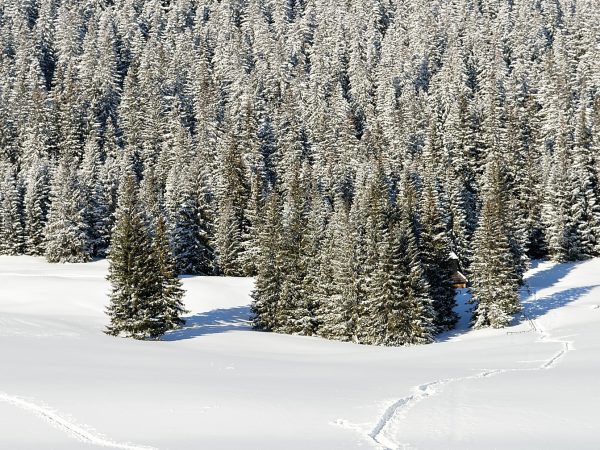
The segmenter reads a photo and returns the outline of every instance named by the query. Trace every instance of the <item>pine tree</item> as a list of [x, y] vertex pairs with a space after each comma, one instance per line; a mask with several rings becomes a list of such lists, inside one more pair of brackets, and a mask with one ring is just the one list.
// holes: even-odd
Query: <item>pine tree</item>
[[277, 331], [280, 324], [278, 320], [279, 315], [280, 293], [282, 278], [279, 253], [283, 232], [281, 226], [281, 208], [277, 194], [273, 192], [266, 197], [263, 218], [259, 225], [259, 249], [257, 261], [257, 271], [255, 289], [252, 295], [253, 300], [251, 307], [253, 315], [253, 324], [255, 328], [265, 331]]
[[397, 327], [395, 344], [408, 345], [425, 344], [433, 341], [432, 337], [436, 330], [435, 323], [435, 313], [429, 287], [422, 266], [410, 217], [405, 217], [400, 223], [400, 229], [397, 237], [398, 241], [395, 245], [402, 256], [400, 271], [404, 274], [400, 288], [404, 292], [403, 306], [400, 313], [400, 320], [397, 320], [396, 327]]
[[152, 258], [156, 260], [158, 271], [156, 275], [159, 282], [159, 288], [156, 301], [148, 306], [146, 313], [149, 317], [148, 326], [148, 333], [151, 338], [159, 337], [166, 332], [177, 328], [185, 324], [185, 320], [181, 317], [186, 311], [182, 302], [184, 294], [181, 282], [177, 276], [175, 261], [170, 248], [166, 223], [164, 217], [160, 216], [157, 220], [151, 251]]
[[48, 163], [45, 159], [35, 158], [32, 163], [27, 173], [26, 186], [24, 199], [26, 246], [26, 253], [32, 255], [43, 255], [45, 252], [45, 237], [48, 211], [50, 203], [49, 192], [50, 177]]
[[246, 221], [244, 214], [248, 200], [247, 181], [245, 177], [245, 169], [239, 144], [233, 138], [229, 138], [222, 150], [222, 159], [220, 163], [220, 184], [218, 192], [219, 207], [216, 222], [215, 239], [217, 252], [218, 266], [222, 273], [229, 276], [244, 276], [241, 257], [243, 251], [243, 240]]
[[170, 171], [166, 187], [165, 202], [169, 217], [169, 233], [171, 246], [175, 257], [178, 272], [188, 274], [213, 274], [213, 251], [208, 241], [208, 225], [204, 219], [204, 215], [199, 200], [198, 190], [195, 185], [190, 167], [182, 168], [176, 166]]
[[430, 295], [433, 300], [433, 306], [435, 313], [435, 325], [438, 331], [444, 331], [452, 329], [458, 320], [458, 315], [452, 310], [456, 305], [454, 288], [452, 286], [452, 268], [450, 264], [450, 257], [451, 249], [445, 226], [442, 221], [436, 196], [432, 184], [427, 184], [425, 188], [421, 221], [421, 228], [419, 247], [424, 272], [430, 288]]
[[471, 267], [472, 301], [475, 305], [473, 313], [472, 321], [475, 328], [488, 327], [500, 328], [508, 325], [515, 314], [521, 310], [518, 294], [519, 279], [512, 254], [504, 220], [505, 216], [503, 210], [506, 206], [500, 170], [497, 161], [491, 160], [488, 164], [486, 170], [486, 184], [480, 221], [474, 237], [474, 253]]
[[148, 287], [148, 270], [158, 270], [158, 267], [148, 267], [147, 261], [150, 250], [149, 239], [143, 214], [137, 201], [138, 191], [137, 181], [133, 175], [128, 175], [122, 182], [119, 189], [118, 204], [115, 226], [112, 233], [112, 241], [108, 252], [109, 268], [108, 280], [111, 284], [110, 304], [107, 309], [107, 313], [110, 320], [106, 333], [116, 336], [120, 334], [138, 339], [144, 339], [147, 335], [146, 330], [140, 325], [140, 311], [148, 297], [156, 295], [157, 285]]
[[110, 212], [111, 193], [107, 191], [100, 177], [102, 165], [99, 147], [96, 140], [96, 136], [93, 133], [88, 140], [84, 149], [84, 156], [81, 167], [79, 177], [81, 185], [84, 207], [83, 215], [87, 228], [87, 234], [89, 242], [89, 252], [94, 257], [104, 257], [109, 244], [111, 219]]
[[10, 164], [0, 164], [0, 254], [13, 255], [17, 255], [23, 253], [25, 236], [24, 237], [23, 214], [22, 195], [19, 181], [12, 165]]
[[73, 263], [90, 261], [91, 257], [91, 251], [85, 214], [86, 206], [81, 184], [77, 174], [76, 167], [73, 167], [74, 161], [68, 157], [62, 159], [52, 178], [50, 197], [51, 203], [48, 215], [48, 221], [46, 229], [46, 242], [45, 257], [50, 262], [68, 262]]
[[107, 334], [120, 335], [137, 339], [156, 339], [168, 331], [183, 325], [185, 321], [180, 317], [185, 311], [182, 303], [183, 291], [175, 271], [175, 264], [169, 248], [165, 221], [163, 217], [158, 217], [153, 239], [148, 229], [145, 216], [138, 202], [138, 188], [135, 176], [130, 174], [124, 181], [120, 189], [116, 223], [113, 233], [113, 238], [109, 252], [109, 274], [107, 278], [112, 284], [111, 301], [107, 309], [110, 322], [106, 330]]
[[379, 270], [383, 270], [379, 265], [382, 251], [386, 240], [390, 238], [388, 229], [390, 222], [390, 195], [381, 161], [377, 161], [376, 169], [359, 187], [359, 191], [351, 212], [355, 215], [352, 219], [356, 228], [356, 241], [358, 257], [359, 283], [358, 289], [359, 295], [358, 313], [359, 317], [356, 332], [357, 340], [362, 343], [375, 343], [380, 339], [379, 335], [380, 331], [373, 319], [374, 309], [379, 308], [377, 294], [379, 282], [374, 274]]

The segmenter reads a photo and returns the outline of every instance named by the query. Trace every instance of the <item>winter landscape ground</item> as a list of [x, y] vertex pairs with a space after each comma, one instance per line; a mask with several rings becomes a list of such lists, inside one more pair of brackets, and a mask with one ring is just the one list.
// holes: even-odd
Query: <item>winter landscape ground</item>
[[402, 348], [383, 348], [251, 331], [247, 321], [252, 280], [209, 277], [185, 278], [186, 305], [190, 312], [186, 328], [166, 335], [162, 341], [138, 341], [109, 337], [102, 332], [107, 320], [103, 310], [108, 303], [107, 263], [51, 265], [36, 257], [0, 257], [0, 449], [73, 449], [102, 447], [122, 449], [372, 449], [597, 449], [600, 444], [600, 306], [600, 259], [568, 264], [536, 263], [526, 278], [530, 291], [522, 292], [527, 317], [508, 329], [467, 331], [464, 313], [458, 331], [443, 336], [435, 344]]

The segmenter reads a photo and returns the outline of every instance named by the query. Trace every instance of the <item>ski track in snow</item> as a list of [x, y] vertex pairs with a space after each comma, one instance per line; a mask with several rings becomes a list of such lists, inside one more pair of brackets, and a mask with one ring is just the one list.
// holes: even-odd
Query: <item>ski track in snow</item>
[[113, 442], [94, 434], [78, 425], [60, 416], [55, 412], [48, 408], [31, 402], [15, 396], [0, 392], [0, 401], [30, 412], [38, 416], [53, 426], [80, 441], [89, 444], [104, 447], [126, 450], [158, 450], [152, 447]]
[[[394, 422], [401, 421], [414, 406], [422, 401], [439, 393], [445, 385], [462, 381], [487, 378], [505, 373], [518, 372], [548, 370], [556, 367], [569, 351], [573, 350], [573, 343], [559, 338], [553, 338], [540, 326], [538, 322], [527, 318], [531, 328], [529, 331], [537, 332], [540, 336], [537, 342], [552, 342], [561, 344], [563, 348], [538, 367], [526, 368], [494, 369], [463, 377], [442, 379], [415, 386], [411, 389], [412, 394], [398, 400], [386, 408], [374, 427], [367, 435], [379, 450], [406, 450], [415, 449], [408, 443], [402, 443], [396, 442], [385, 433], [386, 429]], [[352, 426], [346, 421], [338, 419], [335, 424], [349, 428], [364, 431], [358, 427]]]

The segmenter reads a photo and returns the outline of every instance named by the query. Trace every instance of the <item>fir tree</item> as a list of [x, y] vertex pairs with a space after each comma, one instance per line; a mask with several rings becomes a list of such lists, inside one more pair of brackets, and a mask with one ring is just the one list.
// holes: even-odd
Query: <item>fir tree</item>
[[519, 281], [504, 221], [505, 216], [503, 210], [506, 206], [498, 161], [490, 161], [487, 166], [486, 173], [486, 189], [484, 193], [483, 205], [479, 224], [474, 237], [474, 249], [473, 262], [471, 266], [472, 301], [475, 305], [472, 320], [474, 327], [478, 328], [490, 326], [496, 328], [505, 327], [510, 323], [514, 315], [521, 310], [518, 294]]
[[421, 219], [420, 252], [424, 272], [430, 288], [430, 295], [433, 300], [433, 306], [435, 313], [435, 325], [438, 331], [444, 331], [452, 329], [458, 320], [458, 315], [452, 310], [456, 305], [454, 288], [452, 286], [452, 269], [450, 259], [451, 248], [444, 224], [441, 217], [438, 204], [432, 184], [427, 184], [424, 192], [423, 207]]
[[58, 168], [53, 175], [50, 194], [51, 204], [48, 215], [48, 221], [46, 229], [46, 240], [45, 257], [50, 262], [88, 262], [91, 258], [91, 250], [85, 214], [86, 205], [81, 186], [73, 159], [67, 157], [62, 159]]
[[48, 212], [50, 203], [49, 192], [49, 188], [50, 180], [48, 162], [44, 159], [36, 158], [32, 162], [27, 174], [24, 202], [25, 218], [26, 253], [32, 255], [43, 255], [45, 252], [45, 236]]
[[107, 278], [111, 285], [110, 303], [106, 311], [111, 322], [107, 327], [107, 333], [115, 336], [120, 334], [138, 339], [147, 338], [147, 333], [140, 320], [141, 311], [148, 298], [156, 295], [157, 283], [153, 282], [148, 287], [148, 270], [157, 271], [159, 267], [147, 265], [150, 250], [149, 239], [144, 216], [137, 201], [138, 193], [137, 181], [133, 175], [128, 175], [122, 182], [119, 189], [118, 204], [115, 226], [112, 233], [112, 239], [108, 254], [109, 266], [109, 273]]
[[253, 316], [253, 324], [255, 328], [265, 331], [276, 331], [280, 326], [279, 320], [280, 290], [282, 277], [279, 254], [282, 236], [281, 219], [281, 212], [278, 195], [272, 192], [268, 196], [265, 202], [263, 218], [259, 225], [259, 251], [257, 261], [257, 270], [255, 289], [252, 295], [253, 300], [251, 305]]
[[0, 165], [0, 254], [13, 255], [17, 255], [23, 252], [25, 239], [23, 221], [22, 195], [17, 176], [11, 164]]
[[150, 318], [148, 325], [150, 337], [155, 338], [162, 335], [166, 332], [177, 328], [185, 324], [185, 320], [181, 317], [186, 311], [182, 302], [184, 294], [181, 282], [177, 276], [176, 264], [170, 249], [166, 224], [164, 217], [160, 216], [157, 221], [156, 228], [154, 232], [154, 238], [152, 243], [151, 254], [156, 261], [158, 269], [159, 290], [157, 294], [157, 302], [148, 306], [147, 313]]
[[182, 303], [183, 291], [175, 271], [175, 267], [168, 243], [165, 220], [161, 217], [158, 218], [153, 240], [147, 228], [146, 218], [138, 203], [138, 187], [134, 175], [129, 175], [124, 181], [120, 190], [116, 224], [113, 233], [113, 238], [109, 252], [109, 274], [107, 278], [112, 284], [111, 301], [107, 311], [110, 321], [106, 331], [110, 335], [122, 335], [139, 339], [156, 339], [168, 331], [183, 325], [185, 321], [180, 317], [185, 311]]

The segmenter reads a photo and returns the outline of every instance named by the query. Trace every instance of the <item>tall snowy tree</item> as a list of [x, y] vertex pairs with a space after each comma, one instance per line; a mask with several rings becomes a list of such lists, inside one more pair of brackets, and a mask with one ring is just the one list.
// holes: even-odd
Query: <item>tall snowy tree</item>
[[435, 318], [434, 322], [438, 331], [444, 331], [454, 328], [459, 316], [452, 310], [456, 305], [454, 288], [452, 286], [452, 270], [450, 258], [451, 250], [449, 238], [439, 210], [439, 203], [432, 184], [428, 182], [423, 195], [423, 209], [421, 217], [420, 252], [424, 273], [429, 285], [430, 295], [433, 301], [433, 308], [435, 312]]
[[48, 221], [46, 229], [46, 242], [45, 257], [50, 262], [85, 262], [91, 260], [91, 250], [85, 214], [86, 206], [81, 183], [77, 173], [76, 163], [72, 158], [66, 157], [61, 160], [52, 177], [50, 196], [51, 203], [48, 215]]
[[508, 235], [504, 221], [506, 216], [503, 210], [507, 205], [498, 161], [490, 160], [486, 168], [486, 179], [482, 210], [478, 227], [475, 233], [473, 262], [470, 268], [474, 309], [472, 321], [475, 328], [488, 327], [500, 328], [507, 326], [513, 318], [521, 309], [518, 293], [519, 279], [511, 249]]
[[277, 193], [270, 193], [265, 202], [265, 212], [259, 227], [259, 248], [255, 289], [252, 295], [253, 299], [252, 305], [253, 319], [253, 324], [256, 329], [267, 331], [276, 331], [279, 327], [279, 317], [280, 293], [282, 277], [280, 256], [279, 255], [282, 237], [281, 218], [281, 206]]
[[159, 216], [153, 239], [147, 227], [147, 220], [138, 201], [138, 185], [134, 176], [130, 174], [124, 181], [120, 189], [116, 223], [113, 232], [113, 238], [109, 252], [109, 274], [107, 278], [112, 285], [111, 298], [107, 311], [110, 321], [106, 331], [108, 334], [143, 339], [147, 338], [156, 339], [169, 330], [175, 329], [184, 323], [181, 316], [185, 311], [182, 303], [183, 291], [175, 271], [174, 261], [170, 252], [164, 218]]
[[25, 240], [23, 220], [23, 208], [21, 190], [18, 179], [13, 166], [10, 164], [2, 164], [0, 170], [0, 254], [13, 255], [20, 254], [23, 250]]
[[49, 162], [44, 158], [36, 158], [32, 162], [27, 173], [24, 201], [26, 245], [26, 253], [33, 255], [43, 255], [45, 252], [45, 238], [47, 218], [50, 202], [49, 194], [50, 186]]

